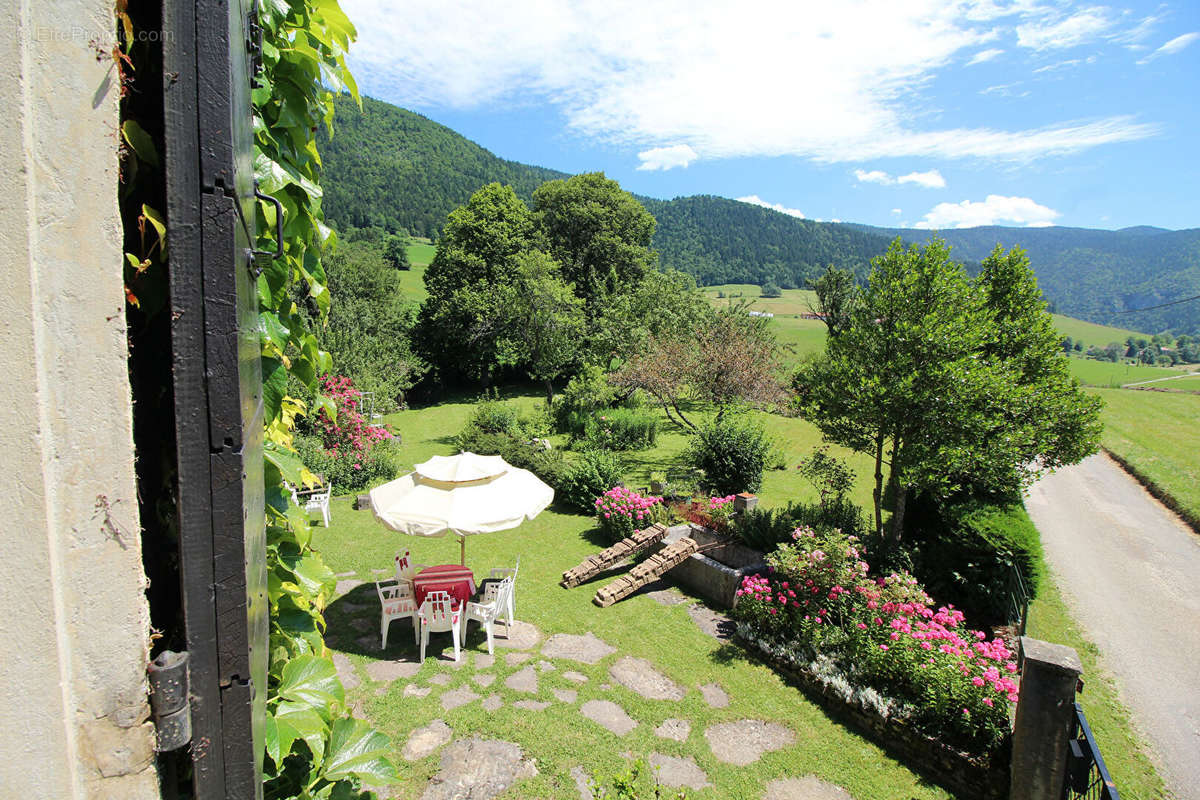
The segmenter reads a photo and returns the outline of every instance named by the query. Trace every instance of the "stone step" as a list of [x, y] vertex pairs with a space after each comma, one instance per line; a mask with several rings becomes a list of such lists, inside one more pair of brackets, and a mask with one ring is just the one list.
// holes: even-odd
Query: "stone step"
[[659, 522], [645, 529], [638, 531], [601, 552], [586, 559], [577, 566], [563, 573], [561, 584], [564, 588], [571, 588], [596, 575], [617, 563], [659, 542], [666, 536], [668, 528]]
[[696, 541], [688, 537], [683, 537], [662, 549], [634, 567], [626, 574], [616, 579], [596, 592], [593, 602], [600, 607], [606, 607], [630, 595], [644, 586], [654, 581], [701, 549]]

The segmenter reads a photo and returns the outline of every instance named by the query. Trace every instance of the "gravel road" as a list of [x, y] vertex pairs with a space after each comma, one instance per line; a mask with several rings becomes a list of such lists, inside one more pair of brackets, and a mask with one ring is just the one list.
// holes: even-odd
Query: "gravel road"
[[1115, 675], [1122, 698], [1153, 749], [1164, 781], [1179, 800], [1200, 800], [1200, 537], [1157, 501], [1105, 453], [1101, 453], [1043, 479], [1031, 488], [1025, 505], [1042, 536], [1046, 557], [1076, 619], [1099, 649], [1107, 668]]

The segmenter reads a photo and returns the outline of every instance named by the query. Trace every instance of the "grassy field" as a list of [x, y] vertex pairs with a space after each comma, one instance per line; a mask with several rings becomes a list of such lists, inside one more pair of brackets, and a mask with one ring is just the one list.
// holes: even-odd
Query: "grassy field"
[[[362, 585], [331, 605], [328, 613], [330, 646], [345, 653], [357, 667], [363, 684], [349, 693], [379, 729], [390, 735], [401, 776], [397, 797], [415, 798], [439, 765], [437, 754], [409, 763], [399, 756], [409, 733], [436, 718], [446, 721], [458, 738], [474, 734], [516, 742], [537, 762], [539, 775], [512, 788], [503, 797], [576, 798], [571, 770], [575, 765], [609, 774], [626, 767], [623, 751], [645, 756], [652, 752], [694, 758], [713, 785], [688, 797], [760, 799], [768, 780], [812, 774], [845, 787], [858, 800], [949, 796], [835, 721], [759, 661], [704, 634], [690, 618], [687, 604], [663, 606], [643, 594], [602, 610], [591, 604], [597, 582], [567, 592], [556, 584], [563, 571], [602, 548], [591, 518], [552, 509], [515, 530], [469, 539], [466, 560], [476, 573], [521, 559], [517, 598], [517, 617], [536, 625], [543, 634], [593, 632], [624, 654], [647, 659], [688, 692], [680, 702], [649, 701], [618, 686], [604, 691], [610, 659], [596, 666], [565, 664], [590, 678], [578, 688], [560, 677], [559, 670], [541, 674], [538, 700], [554, 701], [549, 688], [579, 689], [574, 704], [556, 703], [545, 711], [519, 710], [511, 702], [528, 697], [505, 687], [504, 679], [519, 669], [500, 658], [487, 671], [498, 676], [487, 690], [470, 683], [474, 668], [450, 669], [445, 661], [429, 659], [414, 678], [383, 685], [369, 680], [365, 667], [377, 659], [411, 658], [414, 650], [407, 623], [394, 623], [387, 652], [379, 652], [373, 587]], [[332, 527], [316, 530], [315, 542], [334, 571], [368, 580], [371, 568], [387, 567], [396, 548], [409, 547], [422, 563], [458, 562], [458, 545], [454, 539], [411, 539], [382, 529], [368, 511], [352, 511], [350, 498], [334, 499]], [[746, 718], [782, 723], [796, 734], [795, 743], [745, 768], [716, 761], [703, 734], [706, 726]], [[407, 465], [453, 451], [451, 439], [471, 415], [471, 403], [454, 402], [389, 416], [388, 421], [404, 435], [401, 458]], [[469, 685], [481, 694], [499, 693], [506, 705], [493, 713], [482, 712], [478, 701], [446, 712], [439, 703], [437, 690], [425, 698], [402, 696], [406, 682], [424, 686], [439, 671], [450, 677], [442, 692]], [[630, 734], [618, 738], [582, 717], [575, 706], [592, 699], [613, 699], [640, 723]], [[655, 450], [637, 454], [630, 466], [630, 479], [639, 480], [650, 469], [671, 463], [683, 440], [668, 432]], [[792, 470], [771, 472], [761, 495], [772, 504], [812, 495]], [[817, 434], [800, 421], [776, 418], [768, 424], [792, 455], [805, 452]], [[691, 734], [681, 743], [656, 737], [653, 729], [669, 717], [690, 720]], [[732, 697], [728, 708], [711, 708], [701, 700], [697, 686], [718, 683]], [[510, 397], [513, 402], [530, 410], [542, 401], [534, 395]], [[474, 627], [467, 648], [477, 654], [486, 649]]]
[[1085, 638], [1073, 621], [1051, 574], [1029, 609], [1028, 635], [1045, 641], [1068, 645], [1076, 649], [1082, 662], [1085, 691], [1078, 697], [1099, 744], [1107, 767], [1123, 800], [1159, 800], [1166, 796], [1163, 783], [1146, 754], [1145, 745], [1131, 723], [1128, 712], [1120, 702], [1112, 678], [1102, 667], [1097, 647]]
[[1105, 447], [1134, 467], [1139, 473], [1169, 495], [1196, 520], [1200, 518], [1200, 396], [1190, 394], [1122, 389], [1091, 389], [1106, 403], [1101, 417], [1105, 425], [1102, 441]]
[[1082, 341], [1085, 347], [1092, 345], [1102, 348], [1113, 342], [1124, 343], [1127, 337], [1132, 336], [1139, 338], [1149, 338], [1149, 334], [1090, 322], [1054, 313], [1053, 318], [1056, 328], [1063, 337], [1069, 336], [1075, 341]]
[[1189, 376], [1160, 381], [1148, 385], [1154, 387], [1168, 390], [1187, 391], [1200, 391], [1200, 375], [1189, 375]]
[[1184, 368], [1157, 367], [1121, 362], [1116, 363], [1078, 357], [1071, 357], [1070, 362], [1071, 373], [1084, 385], [1100, 387], [1115, 388], [1129, 383], [1167, 377], [1178, 376], [1187, 372]]

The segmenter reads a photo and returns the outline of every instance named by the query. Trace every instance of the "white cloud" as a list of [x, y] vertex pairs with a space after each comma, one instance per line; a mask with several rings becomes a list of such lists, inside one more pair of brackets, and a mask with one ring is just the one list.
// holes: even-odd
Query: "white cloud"
[[[651, 9], [630, 0], [583, 0], [569, 4], [552, 0], [517, 0], [492, 4], [457, 0], [409, 0], [400, 15], [388, 0], [344, 0], [343, 7], [360, 32], [349, 58], [364, 92], [402, 105], [454, 109], [551, 104], [563, 114], [570, 133], [608, 145], [646, 151], [685, 145], [708, 158], [793, 155], [824, 163], [860, 162], [889, 157], [981, 158], [1026, 161], [1055, 153], [1079, 151], [1100, 143], [1146, 138], [1156, 129], [1126, 117], [1111, 117], [1083, 124], [1059, 123], [1036, 129], [937, 128], [932, 116], [912, 113], [936, 77], [1017, 24], [1053, 18], [1032, 0], [925, 0], [808, 4], [767, 0], [752, 13], [723, 0], [662, 0]], [[1057, 39], [1044, 30], [1025, 37], [1046, 47]]]
[[855, 176], [859, 182], [871, 183], [875, 183], [883, 185], [889, 185], [895, 182], [893, 177], [886, 172], [878, 170], [867, 171], [857, 168], [854, 172]]
[[1185, 34], [1178, 36], [1170, 40], [1144, 58], [1139, 60], [1137, 64], [1144, 64], [1163, 56], [1176, 54], [1190, 45], [1194, 42], [1200, 39], [1200, 32], [1190, 32]]
[[642, 163], [635, 169], [640, 170], [667, 170], [677, 167], [686, 168], [690, 163], [698, 158], [698, 154], [689, 146], [685, 144], [650, 149], [637, 154]]
[[989, 61], [1006, 52], [1001, 49], [987, 49], [977, 53], [967, 62], [966, 66], [970, 66]]
[[890, 210], [893, 215], [898, 215], [902, 214], [902, 209], [898, 208], [894, 208]]
[[1009, 223], [1014, 223], [1028, 227], [1043, 227], [1052, 225], [1054, 220], [1062, 215], [1057, 211], [1039, 204], [1026, 197], [1008, 197], [997, 195], [988, 195], [985, 201], [977, 202], [965, 200], [959, 203], [940, 203], [924, 216], [923, 220], [913, 226], [920, 229], [962, 228]]
[[1037, 50], [1064, 49], [1081, 45], [1103, 37], [1113, 27], [1114, 22], [1109, 16], [1108, 9], [1099, 5], [1083, 9], [1073, 14], [1061, 14], [1051, 15], [1039, 20], [1016, 26], [1018, 46]]
[[804, 213], [797, 209], [786, 207], [779, 203], [771, 203], [754, 194], [748, 196], [736, 198], [738, 201], [763, 207], [777, 211], [787, 215], [799, 218], [805, 218]]
[[913, 183], [924, 188], [945, 188], [946, 184], [945, 180], [938, 170], [934, 169], [926, 172], [914, 172], [897, 177], [897, 182], [901, 184], [908, 183]]

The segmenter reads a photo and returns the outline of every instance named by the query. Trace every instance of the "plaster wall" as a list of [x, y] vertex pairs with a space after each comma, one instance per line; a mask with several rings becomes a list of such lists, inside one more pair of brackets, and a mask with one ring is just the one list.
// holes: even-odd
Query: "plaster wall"
[[127, 378], [120, 224], [118, 214], [118, 90], [110, 61], [97, 53], [113, 43], [112, 0], [9, 0], [0, 26], [0, 107], [6, 111], [0, 137], [0, 367], [4, 388], [0, 411], [0, 507], [5, 510], [0, 591], [0, 796], [34, 798], [158, 798], [145, 680], [149, 633], [135, 489], [130, 392]]

